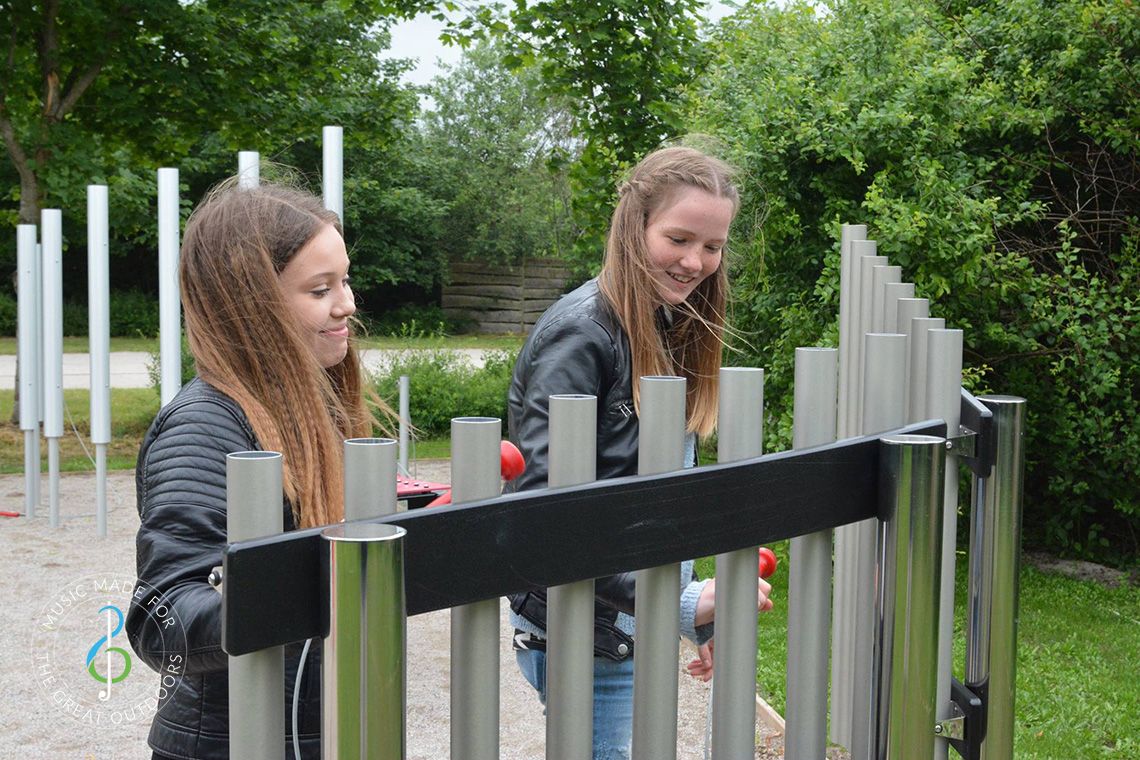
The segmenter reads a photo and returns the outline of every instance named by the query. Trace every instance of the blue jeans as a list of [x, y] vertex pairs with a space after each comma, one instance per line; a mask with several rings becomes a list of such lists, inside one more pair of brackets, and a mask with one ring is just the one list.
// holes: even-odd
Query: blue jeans
[[[593, 742], [593, 760], [629, 760], [631, 748], [633, 705], [633, 658], [618, 662], [597, 656], [594, 660]], [[537, 691], [541, 702], [545, 707], [547, 699], [546, 678], [546, 652], [533, 650], [515, 650], [516, 660], [524, 677]]]

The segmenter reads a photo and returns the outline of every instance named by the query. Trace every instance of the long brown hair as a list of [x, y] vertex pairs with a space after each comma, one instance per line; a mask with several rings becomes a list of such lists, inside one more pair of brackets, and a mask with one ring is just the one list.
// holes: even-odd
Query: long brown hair
[[691, 147], [671, 146], [650, 153], [632, 169], [619, 189], [619, 199], [612, 218], [599, 283], [600, 290], [614, 310], [628, 336], [633, 362], [633, 389], [635, 408], [639, 408], [639, 377], [649, 375], [677, 375], [687, 378], [687, 430], [706, 436], [715, 428], [718, 404], [718, 384], [728, 291], [725, 255], [716, 271], [699, 284], [686, 301], [671, 311], [671, 324], [659, 314], [660, 297], [652, 278], [645, 232], [651, 216], [674, 200], [679, 189], [690, 186], [732, 201], [734, 216], [739, 207], [739, 195], [733, 180], [733, 170], [726, 163]]
[[291, 504], [297, 526], [308, 527], [332, 523], [343, 518], [343, 439], [370, 436], [375, 420], [364, 395], [362, 369], [352, 340], [344, 360], [327, 370], [320, 365], [309, 346], [279, 284], [278, 276], [291, 259], [328, 224], [342, 232], [339, 218], [311, 194], [278, 184], [243, 189], [230, 179], [213, 189], [195, 210], [187, 223], [180, 258], [181, 293], [187, 334], [199, 377], [231, 397], [244, 410], [262, 448], [283, 453], [285, 494]]

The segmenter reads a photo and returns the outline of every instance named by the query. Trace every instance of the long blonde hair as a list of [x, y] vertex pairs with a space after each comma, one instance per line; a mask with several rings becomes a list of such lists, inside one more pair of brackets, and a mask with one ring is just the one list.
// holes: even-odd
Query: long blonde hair
[[180, 258], [181, 293], [188, 341], [201, 378], [232, 398], [244, 411], [262, 448], [283, 453], [285, 493], [299, 528], [333, 523], [343, 518], [343, 439], [371, 435], [375, 419], [365, 399], [361, 364], [352, 340], [343, 362], [325, 370], [314, 356], [278, 282], [278, 276], [293, 257], [328, 224], [342, 230], [337, 214], [323, 208], [318, 198], [294, 188], [272, 185], [241, 189], [232, 179], [214, 188], [191, 215], [186, 227]]
[[619, 190], [619, 199], [612, 218], [598, 286], [627, 332], [632, 356], [634, 407], [639, 408], [638, 377], [650, 375], [675, 375], [687, 378], [687, 430], [706, 436], [716, 427], [719, 376], [728, 290], [725, 256], [717, 270], [702, 282], [682, 305], [673, 309], [670, 324], [659, 314], [660, 297], [652, 278], [645, 232], [652, 215], [674, 200], [678, 190], [689, 186], [732, 201], [734, 216], [739, 208], [739, 195], [733, 180], [733, 170], [724, 162], [691, 147], [671, 146], [652, 152], [633, 168]]

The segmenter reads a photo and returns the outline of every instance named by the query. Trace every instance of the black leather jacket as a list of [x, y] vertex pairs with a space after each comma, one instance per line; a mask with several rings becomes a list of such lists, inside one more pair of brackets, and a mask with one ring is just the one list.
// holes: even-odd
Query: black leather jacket
[[[520, 491], [547, 487], [550, 394], [588, 394], [597, 396], [597, 454], [596, 475], [598, 480], [637, 474], [638, 426], [632, 394], [632, 360], [627, 335], [599, 290], [596, 280], [590, 280], [552, 305], [537, 322], [519, 354], [508, 393], [509, 436], [525, 456], [526, 470], [508, 489]], [[595, 579], [595, 654], [621, 661], [633, 653], [633, 640], [614, 625], [619, 611], [634, 614], [635, 572]], [[546, 626], [546, 591], [530, 591], [510, 596], [513, 611], [545, 630]]]
[[[221, 595], [206, 582], [212, 568], [221, 564], [226, 542], [226, 454], [260, 448], [249, 422], [236, 402], [197, 378], [161, 410], [142, 442], [136, 473], [137, 503], [141, 521], [137, 537], [137, 571], [139, 580], [125, 626], [134, 651], [153, 669], [163, 673], [184, 663], [179, 684], [160, 703], [149, 734], [149, 746], [164, 756], [210, 760], [229, 757], [227, 656], [221, 648]], [[299, 731], [303, 758], [320, 758], [320, 691], [319, 646], [313, 646], [303, 675], [299, 715]], [[292, 758], [291, 703], [301, 644], [285, 648], [286, 758]], [[149, 602], [157, 596], [173, 613], [175, 627], [161, 624], [172, 616], [150, 614], [159, 606]], [[291, 510], [282, 500], [285, 530], [293, 529]]]

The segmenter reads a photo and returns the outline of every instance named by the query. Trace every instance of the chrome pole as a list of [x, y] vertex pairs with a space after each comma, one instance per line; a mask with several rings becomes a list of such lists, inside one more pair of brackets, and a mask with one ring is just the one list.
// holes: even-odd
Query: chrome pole
[[399, 424], [398, 436], [399, 468], [401, 473], [408, 475], [408, 450], [410, 421], [409, 400], [410, 393], [409, 384], [409, 377], [402, 374], [399, 378], [399, 408], [398, 412]]
[[[497, 760], [499, 751], [499, 614], [499, 599], [493, 598], [453, 608], [451, 616], [451, 725], [450, 744], [452, 760]], [[453, 419], [451, 427], [452, 453], [452, 497], [455, 504], [497, 496], [500, 491], [500, 454], [501, 422], [498, 418], [465, 417]]]
[[876, 683], [875, 695], [876, 720], [873, 757], [877, 760], [911, 760], [931, 756], [936, 710], [937, 654], [945, 461], [945, 439], [937, 437], [902, 435], [882, 438], [880, 466], [880, 503], [883, 531], [883, 554], [876, 605], [877, 632], [874, 656]]
[[[591, 760], [593, 746], [593, 656], [594, 581], [592, 579], [548, 588], [547, 649], [547, 692], [546, 757], [551, 760]], [[549, 400], [549, 422], [550, 438], [548, 486], [552, 488], [570, 486], [593, 481], [596, 477], [596, 430], [597, 398], [591, 395], [552, 395]]]
[[980, 531], [971, 536], [971, 555], [981, 554], [986, 577], [977, 580], [971, 571], [970, 584], [971, 612], [977, 607], [987, 611], [988, 616], [970, 617], [967, 627], [967, 682], [973, 686], [982, 686], [986, 692], [987, 728], [981, 751], [981, 760], [1007, 760], [1013, 757], [1014, 734], [1015, 676], [1024, 467], [1023, 426], [1025, 411], [1025, 399], [1011, 396], [990, 396], [979, 399], [992, 412], [995, 443], [995, 464], [984, 489], [979, 489], [982, 511], [975, 524]]
[[[679, 563], [637, 571], [635, 605], [637, 613], [637, 636], [634, 663], [634, 696], [632, 754], [633, 760], [671, 760], [676, 757], [679, 638]], [[682, 377], [641, 377], [640, 382], [640, 417], [638, 451], [638, 475], [656, 474], [681, 469], [684, 463], [686, 384]]]
[[360, 523], [333, 526], [322, 531], [328, 553], [325, 567], [329, 591], [328, 609], [329, 631], [322, 645], [322, 756], [328, 760], [403, 760], [406, 750], [406, 616], [403, 563], [403, 528], [386, 524]]
[[[717, 760], [755, 756], [757, 625], [758, 563], [756, 546], [716, 555], [715, 629], [716, 635], [712, 723], [712, 757]], [[718, 462], [724, 463], [760, 456], [763, 452], [763, 406], [764, 370], [751, 368], [721, 368], [720, 375], [718, 422]]]
[[108, 445], [111, 441], [109, 359], [109, 245], [108, 188], [104, 185], [88, 185], [87, 190], [88, 261], [88, 333], [89, 339], [90, 435], [96, 451], [96, 528], [98, 537], [107, 537], [106, 457]]
[[[229, 737], [231, 757], [255, 760], [279, 760], [285, 755], [284, 668], [283, 647], [278, 646], [243, 655], [229, 657]], [[277, 452], [250, 451], [228, 454], [227, 459], [227, 538], [230, 543], [282, 533], [284, 512], [283, 493], [282, 456]]]
[[[789, 760], [818, 760], [825, 756], [827, 740], [828, 650], [831, 612], [832, 564], [832, 531], [821, 532], [793, 538], [790, 545], [788, 592], [787, 668], [786, 673], [787, 702], [785, 734], [785, 757]], [[795, 356], [793, 448], [801, 449], [834, 441], [836, 436], [836, 350], [823, 348], [797, 348]]]
[[40, 454], [40, 421], [42, 362], [39, 335], [42, 316], [40, 278], [41, 264], [37, 250], [37, 226], [30, 224], [17, 225], [18, 303], [18, 357], [19, 417], [20, 427], [24, 432], [25, 472], [25, 515], [30, 518], [35, 518], [40, 496], [39, 492], [41, 471]]

